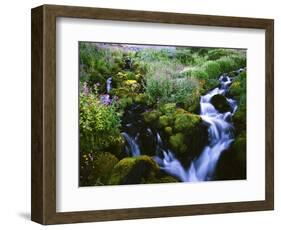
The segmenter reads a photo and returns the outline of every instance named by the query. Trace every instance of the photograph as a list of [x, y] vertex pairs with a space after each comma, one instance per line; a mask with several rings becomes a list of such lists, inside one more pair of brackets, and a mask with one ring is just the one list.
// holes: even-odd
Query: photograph
[[246, 180], [246, 84], [247, 78], [246, 59], [247, 49], [204, 47], [191, 47], [156, 45], [99, 43], [79, 41], [79, 186], [93, 186], [193, 182], [200, 182], [224, 180]]

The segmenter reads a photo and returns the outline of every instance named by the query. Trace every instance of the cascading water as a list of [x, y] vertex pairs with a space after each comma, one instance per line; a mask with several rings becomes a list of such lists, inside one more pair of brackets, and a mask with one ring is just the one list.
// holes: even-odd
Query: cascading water
[[157, 158], [155, 159], [162, 168], [166, 172], [177, 177], [182, 181], [204, 181], [211, 180], [221, 153], [225, 150], [229, 148], [234, 139], [233, 132], [233, 127], [231, 123], [230, 123], [232, 115], [233, 115], [237, 108], [237, 104], [235, 100], [227, 98], [227, 100], [232, 109], [232, 112], [219, 113], [211, 103], [211, 99], [213, 96], [218, 94], [225, 95], [228, 89], [231, 84], [231, 79], [227, 76], [221, 76], [219, 80], [220, 80], [220, 87], [215, 88], [205, 95], [201, 96], [200, 105], [201, 110], [200, 115], [203, 121], [208, 125], [209, 141], [208, 145], [205, 147], [199, 157], [193, 160], [189, 166], [188, 170], [184, 170], [183, 166], [181, 164], [174, 156], [170, 151], [164, 155], [164, 159], [162, 161]]
[[137, 156], [141, 155], [140, 154], [140, 149], [137, 143], [136, 144], [136, 139], [130, 136], [128, 133], [124, 132], [122, 134], [128, 144], [129, 147], [126, 150], [128, 155]]
[[140, 135], [146, 133], [148, 139], [155, 141], [155, 160], [162, 170], [184, 182], [199, 181], [207, 181], [213, 178], [217, 163], [222, 153], [230, 147], [230, 145], [234, 140], [233, 131], [233, 127], [231, 123], [231, 119], [237, 108], [237, 103], [235, 100], [226, 97], [227, 102], [231, 108], [231, 112], [227, 112], [221, 113], [212, 105], [211, 100], [214, 95], [220, 94], [225, 96], [232, 82], [231, 77], [223, 75], [219, 78], [220, 82], [220, 86], [210, 91], [205, 95], [201, 96], [200, 103], [200, 115], [202, 119], [208, 127], [209, 142], [203, 149], [200, 155], [191, 161], [188, 169], [184, 168], [180, 161], [176, 158], [174, 153], [168, 148], [162, 140], [160, 133], [148, 127], [144, 128], [141, 120], [138, 114], [144, 112], [145, 108], [137, 107], [141, 105], [138, 105], [129, 111], [127, 111], [127, 117], [123, 125], [124, 129], [123, 135], [126, 141], [126, 153], [131, 156], [138, 156], [143, 154], [144, 145], [139, 138]]
[[108, 77], [110, 78], [107, 78], [106, 83], [106, 89], [107, 93], [109, 93], [111, 89], [112, 77]]

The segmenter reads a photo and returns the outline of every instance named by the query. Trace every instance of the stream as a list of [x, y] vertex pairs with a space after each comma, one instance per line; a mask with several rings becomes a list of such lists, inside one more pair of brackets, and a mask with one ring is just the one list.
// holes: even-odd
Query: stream
[[[213, 95], [220, 94], [226, 96], [229, 88], [233, 80], [227, 75], [223, 75], [219, 77], [220, 85], [217, 87], [211, 90], [206, 94], [201, 96], [200, 103], [200, 115], [203, 121], [208, 126], [208, 143], [203, 149], [201, 153], [189, 163], [187, 169], [175, 156], [175, 155], [167, 146], [163, 141], [161, 135], [155, 127], [149, 127], [143, 120], [141, 114], [149, 109], [148, 107], [144, 105], [134, 104], [126, 111], [122, 120], [122, 134], [126, 141], [125, 151], [128, 156], [138, 156], [142, 154], [153, 155], [154, 159], [163, 171], [164, 170], [167, 174], [174, 176], [183, 182], [208, 181], [213, 179], [217, 163], [222, 153], [229, 148], [234, 139], [233, 128], [231, 121], [233, 115], [237, 109], [237, 102], [230, 98], [226, 98], [231, 108], [231, 112], [219, 113], [210, 102]], [[111, 82], [110, 77], [107, 82], [107, 92], [110, 92]]]

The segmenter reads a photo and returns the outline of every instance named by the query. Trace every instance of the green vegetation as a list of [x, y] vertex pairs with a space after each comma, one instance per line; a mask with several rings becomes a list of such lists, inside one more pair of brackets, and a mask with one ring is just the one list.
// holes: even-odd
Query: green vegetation
[[[155, 156], [155, 151], [156, 142], [151, 135], [160, 134], [163, 142], [185, 166], [200, 153], [208, 141], [208, 135], [207, 128], [199, 115], [200, 109], [200, 96], [219, 85], [219, 76], [224, 73], [232, 74], [234, 80], [226, 96], [233, 98], [238, 101], [238, 109], [233, 117], [236, 139], [231, 148], [231, 152], [239, 152], [237, 162], [245, 163], [246, 123], [246, 70], [237, 75], [236, 70], [246, 67], [246, 56], [243, 50], [216, 48], [141, 46], [80, 42], [79, 46], [80, 84], [79, 94], [80, 162], [80, 186], [149, 183], [179, 182], [175, 178], [164, 173], [153, 158], [147, 155]], [[139, 130], [145, 150], [144, 155], [134, 157], [128, 153], [128, 141], [123, 135], [134, 122], [143, 125]], [[230, 106], [223, 95], [215, 95], [212, 99], [212, 103], [217, 110], [221, 112], [231, 111]], [[131, 113], [137, 113], [125, 126], [124, 123]], [[150, 151], [153, 147], [154, 151]]]
[[120, 141], [120, 133], [119, 129], [120, 125], [120, 120], [116, 112], [114, 105], [109, 106], [102, 104], [95, 94], [91, 94], [86, 96], [80, 93], [80, 115], [79, 119], [80, 135], [80, 152], [87, 153], [95, 151], [99, 151], [112, 145]]
[[88, 154], [84, 154], [80, 156], [80, 186], [102, 185], [108, 184], [107, 183], [108, 179], [114, 166], [118, 163], [118, 159], [113, 155], [111, 153], [105, 152], [96, 152]]
[[118, 162], [113, 169], [108, 182], [110, 185], [129, 184], [163, 183], [179, 182], [178, 180], [161, 172], [158, 165], [154, 161], [151, 157], [144, 155], [137, 157], [129, 157], [125, 158]]

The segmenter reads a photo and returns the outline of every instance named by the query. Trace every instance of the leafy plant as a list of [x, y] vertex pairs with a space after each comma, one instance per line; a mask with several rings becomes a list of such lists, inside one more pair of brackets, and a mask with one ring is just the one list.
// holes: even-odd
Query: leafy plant
[[81, 92], [80, 97], [80, 120], [79, 118], [80, 126], [80, 152], [87, 152], [89, 153], [98, 150], [102, 150], [106, 148], [115, 143], [116, 139], [120, 136], [119, 126], [120, 128], [120, 120], [115, 109], [115, 105], [106, 105], [102, 104], [97, 96], [93, 94], [89, 94], [88, 96], [84, 95]]

